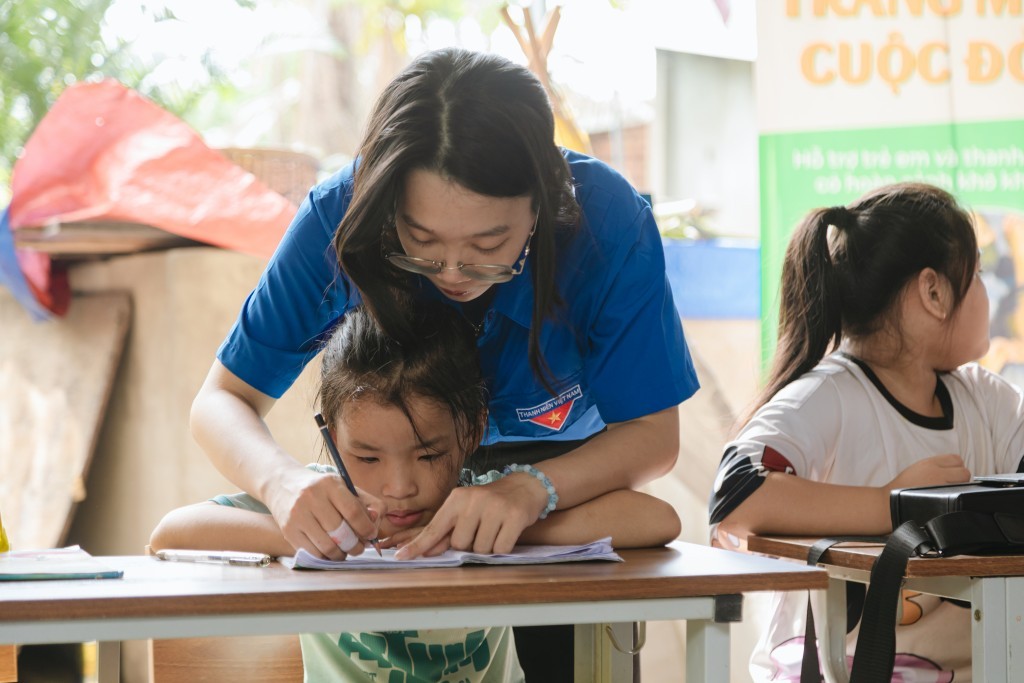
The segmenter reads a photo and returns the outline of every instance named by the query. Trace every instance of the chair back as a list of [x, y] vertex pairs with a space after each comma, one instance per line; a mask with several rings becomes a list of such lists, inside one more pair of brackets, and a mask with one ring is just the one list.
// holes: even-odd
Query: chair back
[[301, 683], [303, 679], [303, 667], [298, 635], [283, 636], [257, 636], [171, 639], [155, 639], [150, 641], [150, 683], [217, 683], [234, 680], [250, 683]]

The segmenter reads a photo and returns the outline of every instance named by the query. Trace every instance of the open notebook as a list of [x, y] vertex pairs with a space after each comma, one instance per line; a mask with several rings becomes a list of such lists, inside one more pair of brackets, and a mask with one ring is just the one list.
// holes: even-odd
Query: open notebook
[[547, 545], [543, 546], [516, 546], [510, 554], [479, 554], [465, 551], [449, 550], [438, 556], [417, 558], [410, 560], [398, 560], [394, 557], [396, 549], [383, 549], [383, 557], [378, 556], [375, 550], [369, 548], [360, 555], [348, 557], [345, 561], [336, 561], [319, 559], [301, 550], [293, 557], [279, 557], [281, 563], [293, 569], [345, 570], [350, 569], [394, 569], [459, 566], [465, 564], [540, 564], [595, 560], [622, 561], [621, 557], [612, 549], [610, 536], [584, 545], [566, 546]]

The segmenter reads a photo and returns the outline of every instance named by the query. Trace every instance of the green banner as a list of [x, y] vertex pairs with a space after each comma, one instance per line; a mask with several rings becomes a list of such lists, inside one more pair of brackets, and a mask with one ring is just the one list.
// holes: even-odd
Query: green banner
[[[805, 214], [816, 207], [846, 204], [879, 185], [910, 180], [924, 181], [949, 190], [978, 217], [981, 242], [999, 257], [1008, 256], [1014, 237], [1010, 235], [1024, 209], [1024, 120], [818, 132], [764, 134], [760, 139], [762, 270], [763, 356], [766, 360], [774, 347], [782, 260], [790, 235]], [[1003, 287], [990, 282], [996, 296]]]
[[948, 189], [975, 214], [991, 306], [992, 350], [982, 363], [1006, 375], [1006, 368], [1020, 366], [1024, 384], [1024, 305], [1017, 306], [1018, 291], [1024, 291], [1024, 0], [781, 0], [757, 3], [758, 47], [756, 82], [760, 136], [762, 359], [768, 361], [775, 345], [781, 267], [786, 245], [798, 222], [813, 208], [847, 204], [880, 185], [916, 179]]

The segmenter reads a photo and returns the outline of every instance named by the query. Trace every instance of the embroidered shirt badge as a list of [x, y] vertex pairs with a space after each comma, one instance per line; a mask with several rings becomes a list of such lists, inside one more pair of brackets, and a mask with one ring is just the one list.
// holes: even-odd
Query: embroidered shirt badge
[[558, 396], [534, 407], [516, 410], [520, 422], [531, 422], [552, 431], [559, 431], [566, 425], [570, 413], [576, 400], [583, 395], [579, 384], [562, 393]]

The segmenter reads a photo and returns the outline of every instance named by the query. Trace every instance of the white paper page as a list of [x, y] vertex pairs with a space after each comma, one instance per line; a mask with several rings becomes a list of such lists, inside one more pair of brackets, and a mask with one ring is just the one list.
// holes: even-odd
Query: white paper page
[[374, 549], [368, 548], [360, 556], [351, 556], [344, 561], [320, 560], [301, 549], [295, 557], [283, 557], [278, 560], [287, 567], [294, 568], [335, 570], [358, 569], [395, 569], [457, 566], [470, 563], [483, 564], [533, 564], [556, 563], [591, 560], [622, 561], [621, 557], [612, 549], [610, 536], [587, 544], [571, 546], [516, 546], [510, 554], [478, 554], [464, 551], [450, 550], [435, 557], [422, 557], [409, 560], [397, 560], [394, 556], [397, 551], [393, 549], [383, 549], [383, 557], [379, 557]]

